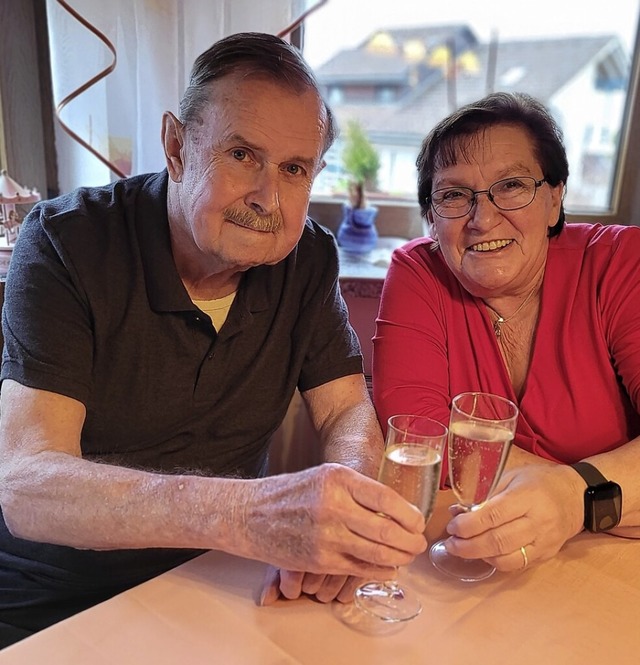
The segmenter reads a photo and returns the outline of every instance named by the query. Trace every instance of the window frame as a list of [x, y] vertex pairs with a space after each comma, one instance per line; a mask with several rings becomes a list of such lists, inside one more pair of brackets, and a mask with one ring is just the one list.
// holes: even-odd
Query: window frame
[[634, 223], [632, 214], [640, 212], [640, 151], [631, 149], [633, 145], [640, 146], [640, 108], [638, 96], [640, 89], [640, 19], [639, 19], [633, 53], [631, 72], [623, 122], [623, 132], [621, 138], [616, 172], [614, 176], [611, 211], [607, 212], [595, 212], [567, 213], [567, 221], [572, 222], [582, 221], [593, 222], [600, 221], [607, 224], [640, 225], [640, 220]]

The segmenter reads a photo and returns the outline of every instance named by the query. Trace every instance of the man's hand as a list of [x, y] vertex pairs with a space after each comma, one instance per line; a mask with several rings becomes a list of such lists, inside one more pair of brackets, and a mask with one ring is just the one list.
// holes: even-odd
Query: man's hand
[[364, 581], [364, 579], [350, 576], [324, 575], [281, 570], [269, 565], [267, 569], [259, 604], [263, 606], [271, 605], [281, 597], [292, 600], [298, 598], [304, 594], [311, 596], [320, 602], [326, 603], [336, 600], [342, 603], [352, 602], [356, 587]]
[[[304, 571], [315, 575], [383, 579], [392, 575], [395, 567], [409, 564], [427, 545], [424, 535], [425, 522], [421, 513], [395, 491], [347, 467], [337, 464], [325, 464], [299, 473], [269, 477], [257, 484], [243, 507], [242, 519], [236, 514], [235, 524], [243, 524], [242, 539], [250, 542], [250, 548], [240, 542], [238, 550], [248, 556], [268, 562], [287, 571]], [[287, 594], [296, 593], [295, 588], [331, 591], [338, 586], [338, 581], [309, 576], [295, 583], [287, 574], [284, 583]]]

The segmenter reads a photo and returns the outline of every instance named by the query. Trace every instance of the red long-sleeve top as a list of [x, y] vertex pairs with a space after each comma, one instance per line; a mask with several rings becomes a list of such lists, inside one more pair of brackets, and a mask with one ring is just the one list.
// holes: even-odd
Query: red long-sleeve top
[[556, 237], [550, 240], [531, 361], [521, 398], [516, 397], [485, 305], [461, 286], [430, 239], [417, 239], [396, 250], [384, 286], [373, 344], [373, 373], [374, 401], [383, 428], [389, 416], [399, 413], [425, 414], [447, 424], [452, 396], [465, 391], [484, 391], [500, 394], [518, 403], [521, 412], [514, 444], [541, 457], [567, 464], [621, 446], [640, 433], [640, 227], [570, 224]]

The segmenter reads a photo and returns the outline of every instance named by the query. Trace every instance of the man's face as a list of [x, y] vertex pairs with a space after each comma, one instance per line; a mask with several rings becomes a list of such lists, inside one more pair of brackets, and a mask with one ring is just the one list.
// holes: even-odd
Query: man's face
[[245, 270], [256, 265], [277, 263], [289, 254], [300, 238], [306, 218], [312, 182], [322, 166], [322, 155], [326, 129], [326, 115], [321, 101], [315, 92], [309, 91], [300, 94], [268, 80], [234, 74], [212, 84], [210, 88], [210, 102], [200, 112], [201, 124], [195, 121], [185, 127], [165, 114], [164, 132], [175, 132], [174, 148], [165, 136], [165, 147], [170, 176], [169, 211], [174, 248], [206, 271]]

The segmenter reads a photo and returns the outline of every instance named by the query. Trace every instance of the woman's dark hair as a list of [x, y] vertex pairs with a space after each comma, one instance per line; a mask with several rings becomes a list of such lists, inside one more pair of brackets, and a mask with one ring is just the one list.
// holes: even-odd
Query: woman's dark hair
[[322, 97], [315, 76], [296, 48], [276, 36], [264, 33], [245, 32], [231, 35], [216, 42], [196, 59], [191, 71], [189, 83], [180, 103], [179, 110], [180, 121], [185, 124], [198, 120], [201, 111], [210, 101], [209, 83], [241, 71], [247, 76], [261, 77], [300, 93], [313, 90], [317, 93], [326, 111], [327, 121], [324, 152], [330, 147], [336, 136], [337, 131], [333, 114]]
[[[422, 216], [426, 218], [429, 207], [434, 175], [437, 169], [456, 164], [473, 145], [473, 139], [486, 128], [504, 124], [520, 126], [527, 130], [533, 141], [535, 155], [542, 169], [543, 175], [551, 187], [561, 183], [566, 184], [569, 172], [567, 158], [561, 129], [544, 105], [528, 94], [499, 92], [491, 94], [476, 102], [463, 106], [436, 125], [424, 140], [416, 163], [418, 170], [418, 197]], [[559, 234], [565, 223], [564, 207], [561, 202], [559, 218], [556, 224], [549, 229], [549, 238]]]

